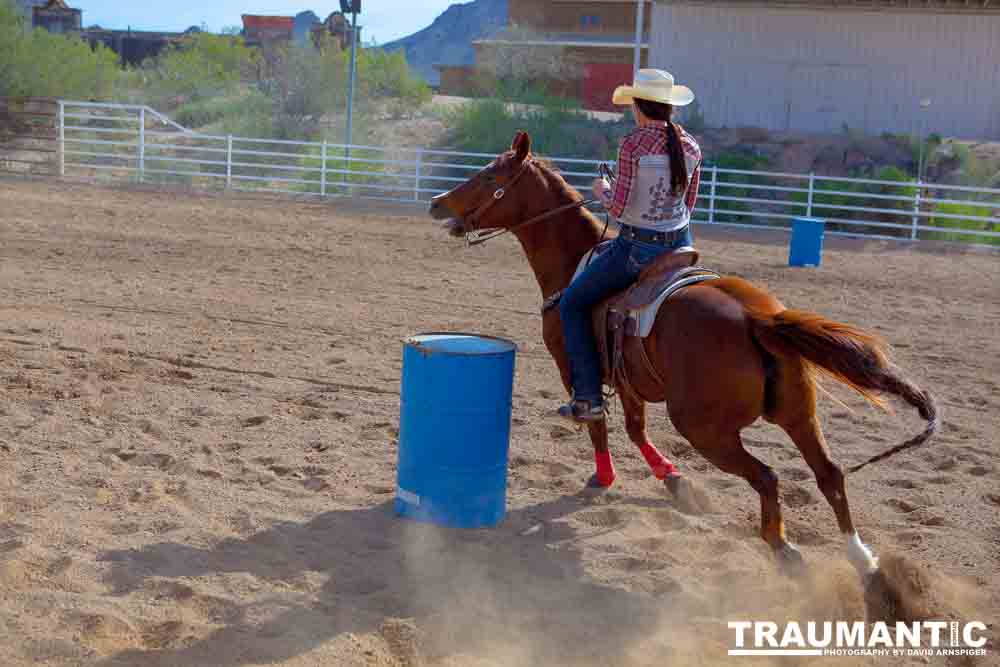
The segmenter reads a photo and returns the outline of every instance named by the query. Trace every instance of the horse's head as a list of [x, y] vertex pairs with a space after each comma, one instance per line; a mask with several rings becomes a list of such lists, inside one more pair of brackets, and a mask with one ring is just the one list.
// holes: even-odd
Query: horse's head
[[493, 162], [474, 175], [470, 179], [448, 192], [435, 197], [431, 201], [429, 214], [436, 220], [451, 219], [448, 227], [451, 234], [457, 236], [477, 231], [506, 228], [518, 222], [520, 210], [523, 206], [523, 198], [507, 196], [531, 166], [531, 139], [527, 132], [518, 132], [512, 143], [511, 149], [498, 156]]

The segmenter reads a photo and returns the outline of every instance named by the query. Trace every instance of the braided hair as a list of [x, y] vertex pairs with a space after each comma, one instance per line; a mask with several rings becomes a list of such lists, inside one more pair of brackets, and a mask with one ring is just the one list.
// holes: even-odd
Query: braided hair
[[644, 115], [653, 120], [666, 122], [668, 134], [668, 150], [671, 174], [671, 193], [676, 196], [680, 196], [687, 190], [689, 181], [683, 148], [680, 138], [680, 126], [672, 121], [673, 105], [637, 98], [633, 98], [634, 103]]

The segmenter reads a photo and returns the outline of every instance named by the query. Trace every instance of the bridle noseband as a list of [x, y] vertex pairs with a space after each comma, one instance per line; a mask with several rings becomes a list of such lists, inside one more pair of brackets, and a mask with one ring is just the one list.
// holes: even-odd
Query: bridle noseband
[[517, 224], [489, 234], [483, 235], [479, 228], [480, 220], [490, 208], [503, 199], [506, 195], [528, 170], [535, 161], [531, 159], [527, 159], [518, 171], [505, 186], [498, 187], [490, 197], [467, 217], [463, 219], [463, 226], [471, 227], [471, 231], [466, 231], [467, 242], [470, 247], [482, 244], [496, 237], [526, 226], [543, 221], [567, 211], [596, 203], [596, 200], [582, 199], [557, 208]]

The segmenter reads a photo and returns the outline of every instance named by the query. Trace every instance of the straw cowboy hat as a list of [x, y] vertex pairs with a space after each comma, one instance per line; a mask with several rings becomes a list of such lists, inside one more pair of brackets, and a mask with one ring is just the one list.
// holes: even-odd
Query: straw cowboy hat
[[632, 86], [620, 86], [613, 92], [613, 104], [622, 106], [630, 105], [635, 98], [677, 106], [685, 106], [694, 101], [694, 94], [692, 90], [685, 86], [675, 84], [673, 75], [663, 70], [653, 69], [641, 69], [636, 73]]

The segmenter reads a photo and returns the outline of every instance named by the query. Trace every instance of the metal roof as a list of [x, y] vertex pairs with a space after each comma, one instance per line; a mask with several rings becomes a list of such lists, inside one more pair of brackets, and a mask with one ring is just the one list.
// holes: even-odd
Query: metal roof
[[810, 8], [819, 9], [879, 11], [886, 12], [950, 12], [984, 14], [1000, 14], [1000, 0], [653, 0], [661, 4], [691, 4], [744, 6], [753, 5], [768, 7]]

